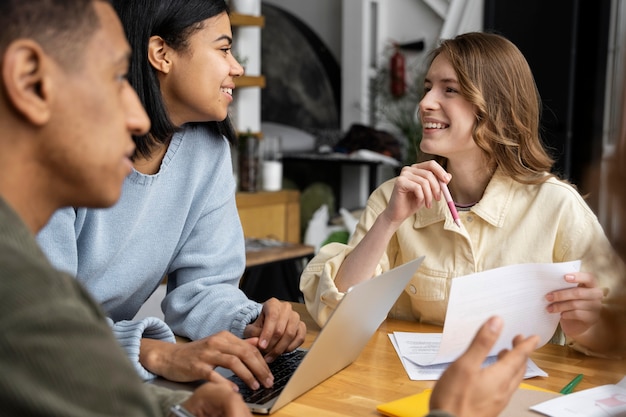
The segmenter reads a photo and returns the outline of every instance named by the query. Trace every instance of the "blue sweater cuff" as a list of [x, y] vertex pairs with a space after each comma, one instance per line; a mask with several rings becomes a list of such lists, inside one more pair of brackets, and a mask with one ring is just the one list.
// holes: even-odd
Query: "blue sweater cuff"
[[140, 344], [142, 338], [147, 338], [176, 343], [174, 335], [170, 328], [160, 319], [153, 317], [148, 317], [138, 321], [121, 321], [114, 323], [109, 319], [109, 323], [117, 340], [127, 353], [127, 355], [137, 372], [144, 381], [153, 379], [157, 376], [143, 367], [139, 361]]
[[240, 310], [237, 315], [233, 320], [232, 325], [231, 332], [240, 338], [243, 338], [244, 331], [246, 326], [252, 322], [257, 319], [260, 314], [262, 309], [262, 305], [258, 303], [250, 303]]

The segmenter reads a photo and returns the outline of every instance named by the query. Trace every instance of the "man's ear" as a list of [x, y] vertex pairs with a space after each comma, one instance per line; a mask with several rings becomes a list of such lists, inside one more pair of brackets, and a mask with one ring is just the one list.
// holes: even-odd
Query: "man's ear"
[[51, 114], [50, 103], [50, 86], [51, 80], [47, 71], [49, 59], [39, 44], [29, 39], [20, 39], [11, 43], [5, 52], [2, 64], [2, 80], [5, 87], [8, 101], [22, 116], [35, 125], [44, 125], [49, 119]]
[[148, 51], [148, 59], [151, 65], [157, 70], [165, 74], [169, 73], [172, 63], [171, 59], [173, 52], [166, 43], [160, 36], [151, 36], [149, 40]]

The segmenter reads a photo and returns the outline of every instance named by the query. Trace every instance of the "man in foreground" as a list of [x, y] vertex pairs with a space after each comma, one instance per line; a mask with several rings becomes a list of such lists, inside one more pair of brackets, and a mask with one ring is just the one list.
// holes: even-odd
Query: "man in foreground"
[[114, 204], [120, 196], [122, 182], [131, 169], [130, 157], [135, 147], [130, 135], [148, 131], [149, 121], [135, 93], [126, 80], [130, 50], [117, 16], [108, 2], [97, 0], [2, 0], [0, 4], [0, 75], [2, 82], [0, 97], [0, 367], [0, 400], [3, 414], [26, 416], [52, 415], [75, 416], [167, 416], [172, 405], [181, 404], [195, 415], [250, 416], [249, 412], [231, 384], [213, 372], [209, 381], [191, 395], [143, 384], [114, 338], [100, 309], [72, 277], [54, 270], [36, 244], [34, 234], [43, 227], [55, 210], [65, 206], [105, 207]]

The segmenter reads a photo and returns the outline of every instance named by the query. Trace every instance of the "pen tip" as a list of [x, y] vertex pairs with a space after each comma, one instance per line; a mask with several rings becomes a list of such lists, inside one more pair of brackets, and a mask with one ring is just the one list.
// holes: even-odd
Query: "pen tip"
[[461, 221], [459, 219], [455, 219], [454, 222], [460, 229], [461, 227]]

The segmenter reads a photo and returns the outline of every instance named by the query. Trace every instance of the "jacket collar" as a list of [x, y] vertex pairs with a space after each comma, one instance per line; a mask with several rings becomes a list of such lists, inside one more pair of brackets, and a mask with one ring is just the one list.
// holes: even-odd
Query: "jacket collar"
[[[521, 185], [497, 169], [489, 183], [482, 198], [470, 211], [495, 227], [500, 227], [504, 224], [505, 218], [513, 199], [516, 188]], [[438, 222], [445, 221], [452, 227], [456, 228], [452, 222], [452, 218], [444, 198], [435, 203], [431, 209], [422, 209], [417, 212], [415, 216], [414, 227], [419, 228], [425, 227]]]

